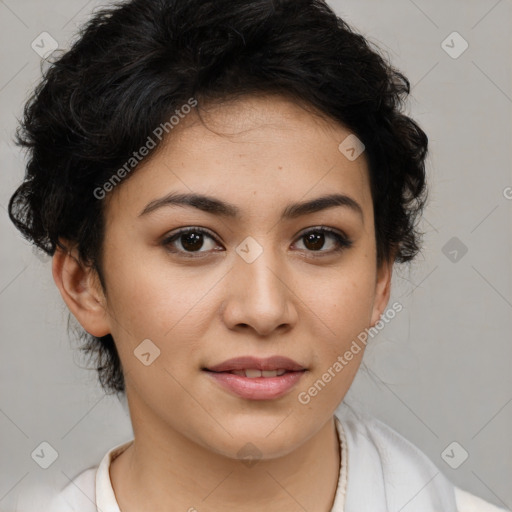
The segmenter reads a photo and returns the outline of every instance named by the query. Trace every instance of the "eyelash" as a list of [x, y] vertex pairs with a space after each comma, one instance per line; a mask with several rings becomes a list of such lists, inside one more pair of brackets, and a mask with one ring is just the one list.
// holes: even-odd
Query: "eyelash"
[[[318, 227], [311, 228], [301, 234], [297, 240], [301, 240], [311, 233], [324, 233], [332, 236], [336, 242], [338, 246], [336, 249], [328, 251], [320, 251], [305, 250], [312, 255], [314, 258], [332, 254], [341, 252], [349, 248], [353, 245], [353, 241], [337, 231], [327, 227], [320, 226]], [[167, 237], [162, 241], [162, 245], [167, 248], [168, 251], [172, 253], [186, 254], [185, 258], [203, 258], [205, 253], [209, 253], [211, 251], [192, 251], [172, 250], [168, 247], [181, 236], [189, 233], [193, 233], [206, 235], [214, 240], [218, 245], [219, 243], [209, 231], [203, 228], [190, 226], [186, 228], [181, 229], [175, 233]]]

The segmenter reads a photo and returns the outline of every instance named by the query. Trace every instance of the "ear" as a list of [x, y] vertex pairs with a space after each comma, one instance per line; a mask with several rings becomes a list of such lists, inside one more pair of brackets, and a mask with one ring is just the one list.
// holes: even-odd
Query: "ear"
[[110, 333], [110, 328], [106, 311], [106, 300], [97, 273], [93, 268], [80, 263], [76, 248], [68, 250], [57, 246], [52, 263], [52, 272], [54, 280], [68, 308], [85, 330], [93, 336], [100, 337]]
[[386, 307], [389, 301], [391, 289], [392, 274], [394, 258], [390, 256], [389, 260], [383, 260], [377, 270], [375, 296], [372, 313], [371, 322], [372, 327], [378, 322]]

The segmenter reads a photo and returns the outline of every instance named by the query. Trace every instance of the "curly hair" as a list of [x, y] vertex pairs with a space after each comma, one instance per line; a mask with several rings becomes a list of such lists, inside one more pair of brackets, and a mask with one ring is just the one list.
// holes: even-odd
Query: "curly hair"
[[[103, 285], [101, 251], [104, 232], [104, 203], [92, 192], [107, 181], [147, 138], [149, 134], [192, 96], [202, 105], [257, 93], [276, 93], [290, 97], [350, 129], [364, 144], [370, 175], [378, 263], [391, 258], [398, 263], [410, 262], [420, 250], [422, 233], [416, 227], [427, 197], [425, 166], [428, 138], [415, 121], [401, 112], [410, 89], [409, 80], [383, 57], [378, 48], [336, 15], [324, 0], [130, 0], [100, 10], [84, 25], [70, 49], [53, 60], [26, 104], [15, 141], [30, 153], [24, 180], [9, 201], [9, 217], [22, 234], [50, 256], [65, 239], [76, 245], [81, 262], [95, 268]], [[125, 392], [121, 363], [111, 334], [98, 339], [84, 332], [84, 351], [95, 355], [99, 380], [105, 392]]]

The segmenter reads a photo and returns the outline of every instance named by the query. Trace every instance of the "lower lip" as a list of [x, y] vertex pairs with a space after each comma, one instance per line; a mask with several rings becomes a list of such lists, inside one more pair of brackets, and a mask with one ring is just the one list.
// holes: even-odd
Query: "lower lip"
[[306, 371], [300, 371], [288, 372], [280, 376], [272, 377], [262, 377], [250, 378], [225, 372], [217, 372], [207, 371], [205, 372], [224, 388], [230, 391], [236, 395], [245, 399], [258, 400], [269, 400], [279, 398], [291, 390], [296, 385]]

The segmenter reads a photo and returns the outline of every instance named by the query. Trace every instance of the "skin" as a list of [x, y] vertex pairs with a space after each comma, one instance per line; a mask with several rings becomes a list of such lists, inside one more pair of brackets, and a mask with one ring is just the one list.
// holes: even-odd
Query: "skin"
[[[103, 260], [106, 294], [93, 270], [78, 263], [76, 251], [55, 253], [52, 272], [66, 304], [84, 328], [96, 337], [112, 333], [122, 362], [135, 442], [111, 464], [110, 476], [122, 512], [142, 510], [165, 511], [280, 511], [330, 511], [339, 479], [340, 455], [333, 413], [347, 392], [360, 366], [363, 350], [305, 406], [296, 395], [310, 388], [363, 331], [378, 322], [389, 300], [392, 265], [390, 260], [377, 267], [373, 211], [366, 156], [349, 161], [337, 147], [351, 132], [343, 126], [304, 109], [294, 102], [279, 96], [251, 96], [218, 106], [211, 105], [202, 115], [206, 126], [192, 113], [176, 127], [166, 141], [108, 196]], [[278, 400], [247, 400], [228, 393], [200, 369], [240, 355], [290, 357], [308, 369], [296, 387]], [[240, 219], [222, 217], [188, 206], [164, 206], [140, 217], [140, 213], [151, 202], [171, 192], [208, 194], [239, 207]], [[334, 193], [346, 194], [359, 203], [362, 215], [345, 206], [334, 207], [292, 219], [280, 220], [281, 211], [290, 204]], [[188, 225], [208, 229], [214, 238], [205, 235], [199, 258], [187, 257], [183, 236], [166, 247], [163, 238]], [[336, 240], [326, 233], [323, 246], [307, 243], [303, 231], [323, 225], [345, 234], [354, 244], [336, 253]], [[160, 349], [160, 356], [146, 367], [133, 353], [143, 339], [149, 339]], [[249, 264], [234, 250], [250, 235], [264, 250], [256, 260]], [[257, 447], [262, 457], [249, 468], [236, 454], [248, 441]]]

